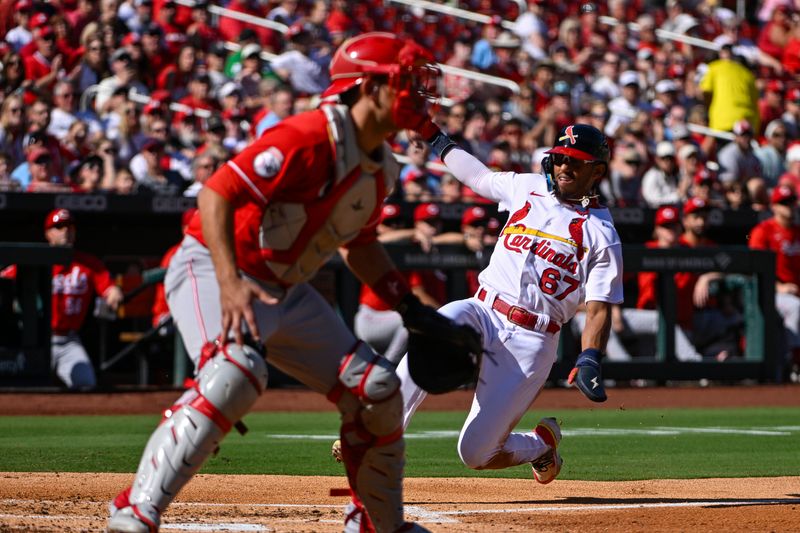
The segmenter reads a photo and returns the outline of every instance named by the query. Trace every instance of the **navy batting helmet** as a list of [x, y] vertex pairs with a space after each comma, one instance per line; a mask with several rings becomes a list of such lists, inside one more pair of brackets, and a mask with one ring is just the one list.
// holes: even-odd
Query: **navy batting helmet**
[[598, 161], [608, 163], [610, 153], [608, 142], [604, 134], [595, 127], [584, 124], [575, 124], [562, 128], [553, 147], [544, 153], [551, 154], [561, 154], [577, 159], [588, 161]]

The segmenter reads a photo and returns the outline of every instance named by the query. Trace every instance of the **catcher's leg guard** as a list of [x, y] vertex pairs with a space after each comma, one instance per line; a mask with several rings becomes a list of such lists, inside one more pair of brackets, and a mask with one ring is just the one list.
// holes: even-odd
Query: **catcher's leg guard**
[[267, 384], [267, 366], [263, 356], [251, 347], [229, 344], [218, 349], [215, 354], [202, 364], [196, 383], [197, 396], [191, 401], [183, 405], [162, 421], [151, 437], [143, 453], [134, 482], [126, 499], [124, 492], [114, 500], [111, 507], [112, 517], [108, 526], [108, 532], [157, 531], [161, 514], [176, 495], [215, 450], [221, 440], [250, 409]]
[[[393, 532], [403, 526], [402, 477], [404, 462], [404, 441], [402, 437], [402, 399], [399, 393], [399, 380], [393, 371], [393, 365], [383, 358], [374, 354], [364, 343], [358, 343], [352, 353], [344, 357], [340, 367], [339, 384], [328, 396], [338, 407], [342, 415], [341, 440], [342, 456], [350, 486], [353, 491], [353, 513], [349, 513], [345, 526], [349, 532], [354, 519], [360, 518], [359, 531]], [[361, 502], [369, 514], [361, 512]]]

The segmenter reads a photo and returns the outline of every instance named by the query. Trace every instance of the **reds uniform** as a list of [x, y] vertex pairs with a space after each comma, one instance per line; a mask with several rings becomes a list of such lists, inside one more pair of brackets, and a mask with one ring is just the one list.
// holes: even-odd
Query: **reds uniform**
[[[113, 285], [110, 274], [101, 261], [92, 255], [75, 251], [70, 265], [54, 265], [52, 271], [51, 365], [59, 378], [70, 388], [93, 388], [96, 384], [95, 374], [90, 360], [83, 346], [78, 333], [83, 324], [92, 299], [96, 295], [104, 295]], [[0, 277], [16, 280], [17, 268], [15, 264], [0, 272]]]
[[[621, 279], [621, 244], [608, 210], [597, 205], [586, 208], [561, 201], [550, 189], [543, 175], [490, 171], [483, 163], [459, 148], [452, 148], [443, 160], [455, 177], [480, 195], [499, 203], [499, 208], [511, 214], [496, 244], [488, 267], [479, 274], [480, 287], [473, 297], [444, 305], [439, 311], [459, 323], [468, 324], [480, 332], [485, 352], [471, 409], [459, 437], [458, 450], [462, 461], [471, 468], [502, 468], [532, 462], [556, 445], [538, 430], [528, 433], [511, 433], [544, 384], [555, 361], [561, 326], [574, 315], [579, 304], [584, 301], [621, 303], [623, 299]], [[410, 378], [406, 356], [398, 367], [404, 401], [404, 422], [406, 426], [426, 395]]]
[[148, 533], [158, 529], [163, 511], [234, 426], [241, 430], [241, 421], [268, 383], [265, 356], [276, 366], [335, 403], [340, 412], [343, 458], [353, 498], [345, 518], [345, 529], [384, 532], [427, 530], [403, 520], [402, 479], [404, 452], [400, 383], [391, 364], [354, 337], [340, 318], [308, 282], [338, 250], [350, 269], [400, 312], [404, 322], [424, 331], [450, 331], [456, 336], [466, 329], [419, 303], [376, 239], [382, 203], [397, 179], [398, 168], [385, 137], [417, 123], [407, 121], [419, 116], [405, 110], [426, 110], [428, 81], [435, 82], [432, 56], [417, 44], [389, 33], [372, 32], [346, 40], [336, 52], [330, 66], [332, 82], [324, 97], [340, 95], [343, 105], [326, 104], [320, 109], [291, 117], [272, 128], [211, 176], [198, 198], [201, 213], [193, 218], [179, 250], [173, 255], [165, 280], [166, 295], [172, 317], [197, 368], [194, 387], [182, 396], [148, 440], [132, 487], [119, 494], [111, 504], [110, 533]]
[[[800, 287], [800, 225], [792, 223], [788, 224], [782, 224], [774, 217], [763, 221], [754, 227], [749, 238], [749, 248], [774, 251], [776, 256], [776, 274], [777, 282], [781, 284], [793, 284]], [[775, 300], [776, 307], [783, 320], [785, 331], [786, 348], [795, 354], [796, 363], [800, 363], [800, 293], [795, 293], [776, 291]], [[796, 205], [797, 197], [793, 190], [787, 185], [780, 185], [773, 190], [771, 200], [773, 204], [786, 203]]]

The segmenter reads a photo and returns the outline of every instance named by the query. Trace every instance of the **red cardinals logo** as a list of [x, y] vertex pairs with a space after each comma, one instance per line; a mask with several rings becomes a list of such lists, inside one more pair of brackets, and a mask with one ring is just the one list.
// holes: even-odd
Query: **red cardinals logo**
[[576, 218], [571, 220], [568, 228], [570, 236], [576, 245], [577, 251], [577, 257], [579, 261], [582, 260], [584, 254], [583, 241], [583, 231], [582, 227], [586, 220], [582, 218]]
[[506, 226], [510, 226], [523, 219], [527, 216], [531, 208], [531, 203], [526, 201], [525, 205], [510, 216]]
[[578, 136], [573, 134], [573, 126], [569, 126], [564, 130], [565, 135], [561, 136], [558, 140], [559, 142], [564, 140], [569, 139], [570, 144], [575, 144]]

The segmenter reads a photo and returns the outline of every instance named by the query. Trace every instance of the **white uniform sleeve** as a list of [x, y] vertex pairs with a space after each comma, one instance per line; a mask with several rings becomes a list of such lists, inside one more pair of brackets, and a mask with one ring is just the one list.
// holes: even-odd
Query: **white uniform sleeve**
[[590, 261], [585, 290], [585, 301], [597, 301], [615, 304], [621, 304], [623, 300], [621, 244], [617, 243], [599, 250]]
[[479, 160], [461, 148], [452, 148], [445, 157], [444, 161], [451, 173], [461, 182], [469, 187], [479, 195], [498, 203], [504, 202], [509, 203], [513, 190], [514, 172], [494, 172]]

